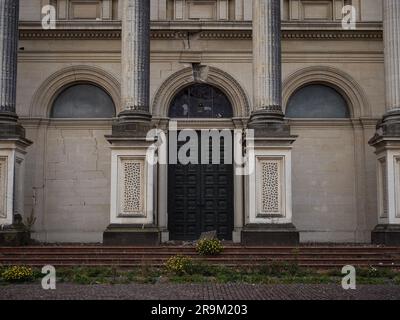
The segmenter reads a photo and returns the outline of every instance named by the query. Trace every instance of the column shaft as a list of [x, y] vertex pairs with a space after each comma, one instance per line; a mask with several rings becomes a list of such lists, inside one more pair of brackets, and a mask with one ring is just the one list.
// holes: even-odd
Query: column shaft
[[253, 63], [254, 85], [254, 111], [262, 111], [265, 113], [278, 114], [282, 114], [281, 100], [282, 102], [282, 85], [281, 62], [281, 5], [280, 0], [253, 0]]
[[136, 0], [124, 0], [123, 5], [122, 30], [122, 103], [123, 111], [149, 113], [150, 63], [150, 1]]
[[396, 109], [400, 111], [400, 2], [397, 0], [384, 0], [384, 30], [385, 64], [386, 99], [387, 111], [391, 111]]
[[387, 111], [389, 112], [396, 109], [400, 111], [400, 2], [397, 0], [384, 0], [383, 4], [384, 20], [384, 31], [385, 63], [386, 101]]
[[19, 1], [11, 0], [1, 0], [0, 3], [0, 118], [5, 114], [15, 115], [16, 100], [17, 70], [18, 38]]

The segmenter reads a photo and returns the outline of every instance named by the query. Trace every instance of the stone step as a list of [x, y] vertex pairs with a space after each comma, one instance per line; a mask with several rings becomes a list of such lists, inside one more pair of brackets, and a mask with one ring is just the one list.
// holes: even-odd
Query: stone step
[[[293, 258], [289, 257], [284, 259], [276, 258], [272, 258], [266, 259], [262, 257], [255, 257], [233, 258], [220, 256], [218, 257], [203, 257], [199, 256], [191, 258], [195, 261], [203, 261], [215, 263], [232, 262], [238, 264], [251, 261], [263, 263], [275, 261], [304, 263], [315, 262], [328, 262], [355, 263], [361, 262], [380, 263], [400, 263], [400, 259], [384, 258], [326, 258], [322, 257], [310, 258]], [[164, 262], [168, 259], [160, 257], [147, 258], [137, 257], [130, 258], [124, 257], [118, 257], [114, 258], [108, 257], [55, 257], [50, 259], [46, 257], [42, 258], [32, 257], [33, 258], [21, 257], [12, 257], [8, 258], [4, 258], [0, 259], [0, 264], [9, 263], [17, 263], [26, 264], [38, 262], [49, 264], [55, 262], [66, 261], [73, 262], [77, 264], [89, 261], [106, 262], [118, 263], [129, 262]]]
[[168, 258], [179, 254], [191, 257], [194, 261], [203, 261], [209, 264], [217, 265], [238, 266], [262, 265], [268, 262], [296, 263], [301, 266], [315, 267], [321, 265], [325, 267], [332, 266], [343, 266], [349, 264], [357, 266], [370, 266], [398, 268], [400, 264], [400, 248], [394, 247], [360, 246], [324, 246], [320, 245], [292, 247], [245, 247], [229, 245], [225, 247], [223, 253], [215, 257], [198, 255], [193, 246], [130, 247], [109, 247], [93, 245], [76, 246], [68, 245], [64, 246], [52, 246], [10, 247], [0, 247], [0, 265], [21, 265], [42, 266], [48, 264], [56, 266], [83, 266], [87, 264], [93, 266], [112, 266], [116, 267], [149, 265], [162, 266]]
[[[100, 263], [96, 262], [88, 263], [86, 262], [77, 264], [73, 263], [58, 262], [56, 263], [51, 263], [51, 265], [58, 268], [69, 267], [115, 267], [120, 268], [149, 267], [161, 267], [165, 264], [161, 263], [141, 263]], [[316, 262], [314, 263], [298, 263], [297, 266], [304, 268], [327, 269], [340, 269], [345, 265], [342, 263], [322, 263]], [[385, 263], [373, 264], [365, 262], [366, 263], [362, 263], [354, 264], [352, 265], [359, 268], [367, 268], [372, 267], [379, 268], [383, 268], [400, 269], [400, 263]], [[242, 263], [239, 265], [235, 263], [229, 262], [224, 263], [220, 263], [212, 265], [217, 265], [227, 267], [241, 268], [263, 266], [259, 263]], [[41, 262], [39, 263], [30, 263], [29, 266], [41, 268], [45, 265]], [[4, 263], [3, 266], [26, 265], [26, 264]]]
[[[192, 252], [183, 253], [178, 251], [169, 253], [147, 252], [135, 253], [125, 252], [121, 253], [113, 252], [89, 253], [85, 252], [64, 252], [60, 253], [56, 252], [43, 252], [37, 253], [33, 252], [19, 253], [0, 253], [0, 259], [19, 258], [46, 258], [51, 259], [55, 257], [62, 257], [79, 258], [83, 259], [89, 257], [95, 257], [99, 258], [103, 257], [112, 258], [138, 258], [145, 259], [153, 257], [162, 258], [166, 259], [178, 255], [182, 255], [190, 257], [198, 257], [199, 254]], [[370, 259], [372, 258], [381, 259], [385, 258], [390, 259], [400, 259], [400, 254], [394, 253], [380, 253], [376, 252], [372, 253], [346, 252], [334, 252], [322, 253], [318, 252], [312, 253], [303, 253], [295, 254], [287, 252], [280, 253], [268, 252], [254, 252], [250, 253], [244, 252], [237, 252], [227, 253], [223, 252], [218, 256], [232, 259], [239, 258], [252, 258], [256, 257], [261, 258], [288, 258], [292, 257], [303, 258], [319, 258], [319, 257], [336, 259], [341, 257], [352, 258], [359, 258]]]
[[[62, 247], [56, 246], [42, 247], [36, 246], [38, 247], [0, 247], [0, 253], [15, 252], [65, 252], [88, 252], [92, 253], [101, 252], [142, 252], [195, 252], [195, 248], [191, 246], [173, 247], [166, 246], [154, 247], [118, 247], [74, 246], [69, 247], [69, 246]], [[388, 252], [400, 253], [400, 247], [331, 247], [333, 246], [324, 247], [320, 246], [316, 247], [240, 247], [228, 246], [223, 248], [225, 253], [236, 252], [283, 252], [297, 253], [310, 252], [318, 252], [322, 253], [327, 252]]]

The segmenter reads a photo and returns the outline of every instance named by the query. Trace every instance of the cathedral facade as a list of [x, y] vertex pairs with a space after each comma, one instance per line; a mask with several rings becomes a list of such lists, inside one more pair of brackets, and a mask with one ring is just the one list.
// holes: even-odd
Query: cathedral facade
[[[219, 238], [237, 243], [270, 245], [314, 242], [399, 244], [400, 229], [400, 2], [394, 0], [19, 0], [0, 0], [1, 27], [0, 174], [0, 223], [5, 231], [18, 220], [31, 224], [31, 238], [41, 242], [132, 244], [140, 245], [197, 239], [203, 231], [216, 231]], [[209, 129], [231, 133], [233, 143], [227, 154], [222, 146], [220, 154], [246, 155], [250, 172], [238, 174], [236, 162], [217, 164], [171, 163], [172, 154], [186, 138], [180, 139], [182, 133], [199, 135]], [[160, 133], [169, 141], [161, 148], [147, 138], [150, 129]], [[195, 150], [200, 154], [206, 149], [199, 145]], [[168, 160], [150, 162], [149, 157]]]

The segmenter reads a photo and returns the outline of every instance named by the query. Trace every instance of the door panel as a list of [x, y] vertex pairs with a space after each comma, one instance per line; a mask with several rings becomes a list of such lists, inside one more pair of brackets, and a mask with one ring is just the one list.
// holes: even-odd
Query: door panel
[[[168, 188], [169, 186], [168, 211], [169, 231], [171, 240], [197, 240], [202, 232], [216, 230], [220, 239], [231, 240], [233, 228], [233, 165], [229, 164], [210, 165], [169, 165]], [[221, 160], [223, 157], [223, 144], [221, 144]], [[201, 150], [200, 145], [198, 150]]]
[[174, 236], [174, 240], [179, 240], [196, 239], [200, 225], [201, 210], [198, 204], [199, 202], [200, 187], [197, 182], [200, 178], [200, 171], [197, 165], [169, 165], [169, 177], [168, 181], [169, 189], [168, 208], [169, 206], [169, 230]]

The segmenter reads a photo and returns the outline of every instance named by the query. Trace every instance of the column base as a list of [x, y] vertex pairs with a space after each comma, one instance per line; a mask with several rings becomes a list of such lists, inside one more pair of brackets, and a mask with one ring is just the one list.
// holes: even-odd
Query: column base
[[103, 235], [103, 244], [110, 246], [156, 246], [160, 245], [161, 241], [161, 234], [159, 229], [153, 226], [124, 225], [110, 224], [104, 232]]
[[152, 117], [150, 113], [142, 111], [123, 111], [118, 115], [118, 119], [113, 123], [112, 128], [112, 137], [138, 138], [145, 138], [148, 132], [151, 128], [151, 119]]
[[299, 233], [293, 224], [257, 224], [255, 225], [248, 225], [243, 229], [242, 234], [242, 244], [246, 246], [295, 246], [299, 245], [300, 239]]
[[380, 224], [375, 227], [371, 234], [371, 238], [372, 244], [379, 245], [396, 246], [400, 246], [400, 224]]
[[284, 121], [284, 116], [281, 111], [273, 112], [268, 112], [264, 110], [253, 111], [248, 126], [249, 129], [254, 129], [254, 133], [255, 137], [290, 137], [291, 135], [290, 131], [290, 127], [286, 121]]
[[373, 146], [379, 143], [383, 138], [389, 138], [400, 137], [400, 114], [399, 110], [395, 110], [386, 113], [383, 117], [378, 123], [376, 127], [376, 132], [373, 138], [370, 139], [369, 144]]

